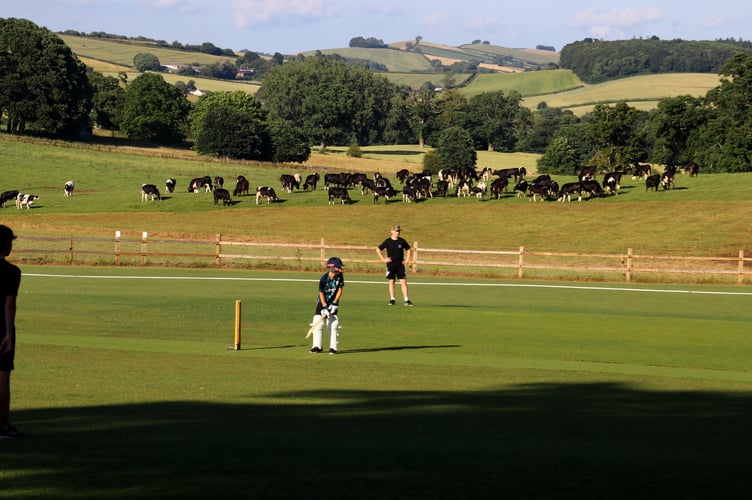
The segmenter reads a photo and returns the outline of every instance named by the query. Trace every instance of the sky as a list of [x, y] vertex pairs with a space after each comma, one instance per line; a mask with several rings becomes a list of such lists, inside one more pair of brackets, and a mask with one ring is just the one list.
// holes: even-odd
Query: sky
[[752, 5], [745, 0], [717, 0], [699, 3], [685, 0], [643, 1], [537, 0], [474, 0], [470, 2], [436, 0], [26, 0], [0, 0], [0, 18], [23, 18], [54, 31], [104, 32], [132, 37], [142, 36], [153, 39], [192, 45], [210, 42], [222, 49], [247, 50], [268, 54], [293, 54], [312, 50], [347, 47], [353, 37], [375, 38], [387, 43], [412, 40], [419, 36], [425, 41], [456, 46], [478, 40], [512, 48], [533, 48], [541, 44], [559, 50], [565, 45], [588, 37], [606, 40], [658, 37], [662, 39], [713, 40], [721, 38], [752, 40]]

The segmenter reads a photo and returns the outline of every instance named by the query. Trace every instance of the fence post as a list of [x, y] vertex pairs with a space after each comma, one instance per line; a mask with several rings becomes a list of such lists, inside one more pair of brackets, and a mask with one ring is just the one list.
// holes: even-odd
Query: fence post
[[632, 268], [633, 250], [631, 247], [627, 249], [626, 266], [625, 274], [626, 282], [629, 283], [631, 282]]
[[115, 260], [116, 266], [120, 266], [120, 243], [121, 233], [118, 229], [116, 232], [115, 230]]
[[738, 272], [738, 279], [737, 284], [741, 286], [744, 282], [744, 251], [740, 249], [739, 253]]
[[69, 234], [69, 262], [72, 266], [74, 258], [73, 245], [73, 236]]
[[520, 246], [519, 252], [518, 263], [518, 277], [520, 280], [523, 276], [524, 256], [524, 246]]
[[216, 236], [215, 245], [215, 267], [217, 268], [221, 268], [221, 234], [217, 234]]
[[418, 257], [418, 243], [416, 240], [414, 243], [412, 258], [413, 262], [412, 263], [412, 271], [413, 273], [417, 273]]
[[142, 266], [146, 265], [147, 247], [147, 242], [148, 234], [145, 230], [143, 233], [142, 231], [141, 253], [141, 264]]

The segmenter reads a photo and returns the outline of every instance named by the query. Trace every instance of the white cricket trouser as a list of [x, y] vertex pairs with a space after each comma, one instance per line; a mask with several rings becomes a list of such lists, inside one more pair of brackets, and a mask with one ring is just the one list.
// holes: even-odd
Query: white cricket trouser
[[[339, 321], [337, 315], [329, 315], [325, 321], [320, 322], [313, 332], [313, 347], [322, 348], [322, 344], [324, 324], [326, 323], [329, 334], [329, 347], [334, 350], [338, 350], [338, 339]], [[320, 319], [320, 315], [314, 315], [313, 322], [314, 323]]]

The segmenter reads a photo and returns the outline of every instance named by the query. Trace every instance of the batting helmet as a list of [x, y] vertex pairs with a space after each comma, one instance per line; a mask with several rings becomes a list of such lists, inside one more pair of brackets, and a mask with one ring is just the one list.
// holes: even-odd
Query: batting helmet
[[327, 263], [327, 267], [344, 267], [344, 265], [341, 259], [337, 257], [332, 257], [328, 259]]

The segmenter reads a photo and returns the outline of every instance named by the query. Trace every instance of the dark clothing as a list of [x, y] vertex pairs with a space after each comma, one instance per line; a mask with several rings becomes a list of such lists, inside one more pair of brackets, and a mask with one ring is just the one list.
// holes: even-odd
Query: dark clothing
[[329, 272], [327, 272], [320, 278], [319, 285], [319, 292], [323, 292], [326, 300], [326, 304], [321, 304], [320, 297], [317, 301], [316, 314], [320, 313], [321, 309], [333, 303], [337, 293], [338, 289], [343, 288], [345, 284], [343, 274], [337, 273], [332, 279]]
[[387, 251], [387, 257], [392, 260], [386, 266], [398, 265], [402, 265], [404, 260], [404, 252], [411, 248], [408, 242], [400, 236], [396, 239], [388, 238], [381, 243], [378, 248], [383, 251], [385, 248]]
[[[0, 300], [1, 304], [0, 311], [0, 338], [4, 337], [6, 333], [5, 324], [5, 303], [8, 296], [17, 296], [20, 285], [21, 275], [20, 269], [16, 266], [8, 262], [4, 259], [0, 259]], [[13, 347], [8, 353], [0, 353], [0, 371], [12, 371], [14, 367], [15, 341]]]

